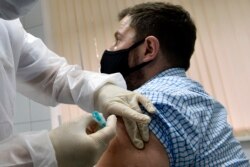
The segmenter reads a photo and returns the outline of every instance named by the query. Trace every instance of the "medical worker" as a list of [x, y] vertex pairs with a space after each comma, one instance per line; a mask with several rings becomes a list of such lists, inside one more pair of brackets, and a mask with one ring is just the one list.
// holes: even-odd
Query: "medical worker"
[[[144, 97], [138, 94], [125, 90], [126, 85], [124, 79], [119, 73], [108, 75], [83, 71], [77, 65], [68, 65], [65, 59], [56, 55], [45, 46], [40, 39], [36, 38], [24, 30], [20, 22], [17, 18], [27, 12], [37, 0], [0, 0], [0, 106], [0, 166], [27, 166], [44, 167], [67, 166], [78, 167], [93, 166], [104, 151], [110, 140], [115, 136], [116, 118], [113, 114], [121, 116], [125, 119], [133, 120], [138, 123], [133, 127], [127, 130], [132, 135], [131, 140], [138, 148], [143, 148], [143, 141], [148, 141], [148, 124], [150, 120], [148, 116], [140, 114], [140, 109], [139, 104], [145, 107], [149, 112], [153, 113], [155, 109], [149, 101]], [[45, 131], [24, 133], [24, 134], [13, 135], [13, 119], [16, 94], [16, 91], [44, 105], [54, 106], [59, 103], [76, 104], [86, 111], [98, 110], [108, 117], [106, 127], [92, 134], [88, 134], [84, 131], [92, 119], [90, 114], [77, 121], [63, 125], [49, 132]]]

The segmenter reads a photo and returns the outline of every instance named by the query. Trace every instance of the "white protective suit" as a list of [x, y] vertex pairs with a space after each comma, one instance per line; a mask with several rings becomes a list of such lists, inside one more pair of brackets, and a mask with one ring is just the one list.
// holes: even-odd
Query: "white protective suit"
[[21, 16], [26, 14], [35, 4], [38, 0], [0, 0], [0, 18], [7, 20], [10, 20], [15, 19]]
[[[83, 71], [78, 66], [72, 65], [68, 65], [65, 59], [58, 56], [46, 47], [41, 40], [27, 33], [23, 28], [19, 20], [7, 21], [0, 18], [0, 105], [0, 166], [7, 166], [5, 161], [8, 161], [9, 165], [17, 163], [22, 164], [22, 162], [33, 164], [35, 166], [47, 167], [52, 166], [56, 166], [56, 160], [53, 148], [47, 131], [22, 134], [17, 136], [13, 136], [13, 116], [16, 94], [16, 90], [26, 96], [36, 101], [45, 105], [54, 106], [59, 102], [76, 104], [87, 111], [93, 111], [93, 95], [95, 91], [107, 82], [113, 83], [122, 87], [126, 87], [125, 81], [120, 74], [108, 75]], [[31, 157], [26, 158], [14, 156], [17, 152], [20, 156], [20, 153], [29, 151]], [[12, 146], [14, 150], [9, 150], [8, 154], [1, 155], [1, 152]]]

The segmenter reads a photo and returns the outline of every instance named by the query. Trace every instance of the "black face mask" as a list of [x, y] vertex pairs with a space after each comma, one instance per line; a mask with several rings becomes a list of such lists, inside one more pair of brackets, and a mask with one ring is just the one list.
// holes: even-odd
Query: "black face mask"
[[111, 74], [113, 73], [120, 72], [123, 76], [124, 77], [130, 74], [131, 73], [136, 71], [140, 69], [146, 65], [151, 62], [151, 61], [143, 63], [131, 68], [129, 68], [128, 62], [129, 52], [140, 45], [146, 40], [144, 39], [137, 42], [130, 47], [129, 48], [116, 51], [111, 51], [105, 50], [102, 57], [101, 62], [101, 73]]

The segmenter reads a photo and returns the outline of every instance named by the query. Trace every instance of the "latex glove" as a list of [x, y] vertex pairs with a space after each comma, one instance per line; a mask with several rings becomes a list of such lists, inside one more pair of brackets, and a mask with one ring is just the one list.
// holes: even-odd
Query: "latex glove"
[[56, 154], [56, 157], [59, 167], [93, 167], [99, 159], [102, 154], [105, 150], [108, 145], [109, 141], [115, 136], [116, 132], [116, 117], [113, 115], [108, 117], [106, 127], [94, 133], [88, 135], [86, 132], [86, 129], [93, 120], [90, 113], [79, 120], [65, 124], [51, 131], [50, 131], [49, 135]]
[[[100, 112], [101, 112], [106, 116], [112, 114], [123, 117], [126, 127], [128, 133], [131, 141], [137, 149], [142, 149], [144, 146], [144, 142], [147, 142], [149, 138], [149, 134], [148, 125], [150, 121], [150, 117], [141, 113], [142, 112], [140, 106], [141, 104], [149, 113], [153, 113], [157, 110], [148, 99], [140, 94], [126, 90], [111, 84], [106, 84], [95, 93], [95, 108]], [[128, 121], [130, 125], [128, 127]]]

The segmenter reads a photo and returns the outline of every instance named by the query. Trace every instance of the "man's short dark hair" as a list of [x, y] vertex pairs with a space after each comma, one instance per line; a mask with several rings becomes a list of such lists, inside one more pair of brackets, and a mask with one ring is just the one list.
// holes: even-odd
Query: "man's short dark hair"
[[159, 40], [161, 49], [167, 56], [167, 61], [170, 63], [171, 67], [180, 67], [186, 70], [190, 67], [190, 59], [193, 53], [196, 37], [196, 28], [188, 12], [180, 6], [168, 3], [158, 2], [149, 2], [136, 5], [132, 7], [127, 8], [121, 11], [119, 15], [119, 20], [123, 19], [126, 15], [131, 16], [131, 22], [130, 26], [135, 29], [136, 33], [135, 40], [139, 40], [151, 35], [155, 36]]

